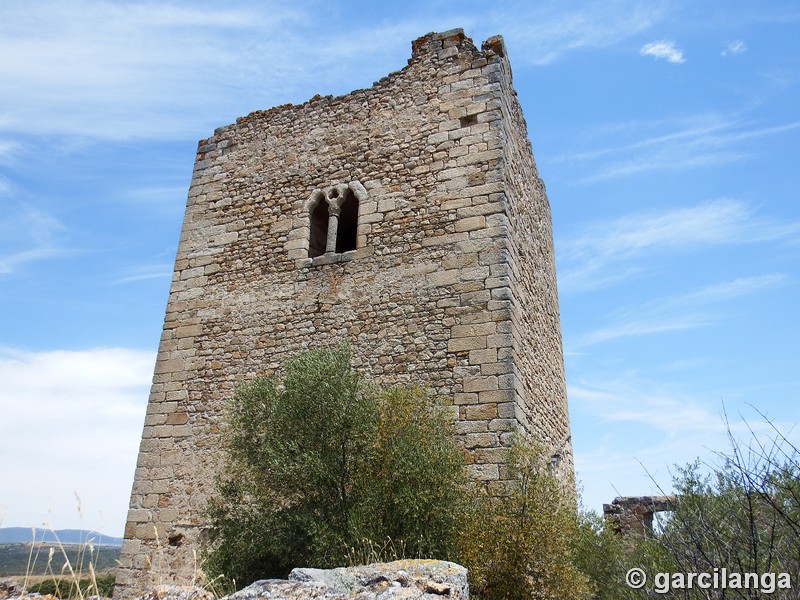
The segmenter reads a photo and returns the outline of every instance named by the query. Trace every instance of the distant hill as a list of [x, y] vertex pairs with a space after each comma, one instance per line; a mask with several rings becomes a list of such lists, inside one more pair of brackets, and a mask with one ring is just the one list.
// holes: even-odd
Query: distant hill
[[33, 541], [48, 543], [55, 543], [59, 542], [66, 545], [90, 543], [96, 546], [114, 546], [118, 547], [122, 545], [123, 539], [104, 535], [94, 531], [86, 530], [66, 529], [53, 531], [48, 529], [40, 528], [8, 527], [10, 528], [0, 528], [0, 544], [29, 543]]
[[115, 546], [92, 546], [91, 553], [88, 546], [68, 544], [51, 544], [45, 543], [33, 545], [28, 543], [0, 543], [0, 577], [18, 577], [28, 575], [35, 575], [62, 574], [66, 554], [74, 571], [84, 575], [89, 572], [89, 563], [92, 563], [96, 572], [107, 572], [115, 569], [120, 552], [120, 548]]

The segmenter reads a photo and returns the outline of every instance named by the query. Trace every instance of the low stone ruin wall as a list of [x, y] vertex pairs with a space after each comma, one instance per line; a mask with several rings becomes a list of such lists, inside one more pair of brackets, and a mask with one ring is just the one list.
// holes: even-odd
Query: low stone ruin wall
[[653, 523], [654, 513], [673, 510], [675, 496], [638, 496], [634, 497], [616, 497], [611, 504], [603, 504], [604, 515], [615, 530], [623, 535], [644, 535], [653, 533]]

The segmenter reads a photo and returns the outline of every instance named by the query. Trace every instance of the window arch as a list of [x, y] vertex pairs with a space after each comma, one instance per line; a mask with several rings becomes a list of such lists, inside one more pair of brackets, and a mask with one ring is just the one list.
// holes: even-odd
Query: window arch
[[307, 256], [312, 259], [326, 255], [339, 254], [355, 250], [359, 247], [358, 224], [360, 204], [368, 198], [365, 187], [356, 181], [345, 184], [340, 184], [314, 190], [311, 196], [305, 204], [308, 228]]

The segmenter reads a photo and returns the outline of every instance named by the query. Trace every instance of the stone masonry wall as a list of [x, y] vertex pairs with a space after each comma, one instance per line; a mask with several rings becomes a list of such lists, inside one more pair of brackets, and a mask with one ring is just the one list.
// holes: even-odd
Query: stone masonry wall
[[[318, 96], [305, 103], [254, 112], [199, 143], [138, 460], [118, 578], [117, 597], [129, 597], [156, 583], [189, 584], [194, 574], [222, 438], [222, 406], [237, 382], [259, 375], [277, 373], [287, 358], [309, 347], [331, 346], [346, 338], [353, 346], [358, 368], [383, 383], [416, 382], [453, 401], [452, 413], [473, 476], [491, 486], [502, 480], [501, 464], [515, 427], [540, 436], [549, 447], [566, 448], [571, 471], [558, 315], [548, 204], [533, 164], [502, 41], [495, 37], [479, 51], [460, 29], [415, 40], [408, 66], [368, 88], [335, 98]], [[310, 214], [318, 201], [352, 193], [359, 200], [356, 250], [309, 258]]]
[[[543, 181], [539, 177], [534, 161], [525, 120], [512, 85], [510, 64], [506, 60], [498, 71], [502, 88], [509, 91], [501, 96], [501, 105], [505, 155], [504, 181], [508, 208], [501, 225], [508, 228], [508, 254], [504, 266], [509, 279], [512, 315], [512, 349], [515, 380], [514, 397], [516, 420], [520, 427], [540, 441], [551, 460], [551, 465], [571, 484], [575, 484], [566, 390], [550, 209]], [[483, 43], [484, 50], [504, 53], [501, 38], [495, 37]]]

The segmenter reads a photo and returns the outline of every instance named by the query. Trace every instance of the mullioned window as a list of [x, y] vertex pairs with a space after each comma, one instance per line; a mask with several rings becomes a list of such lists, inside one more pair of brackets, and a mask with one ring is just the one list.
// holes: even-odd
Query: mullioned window
[[326, 254], [347, 252], [357, 249], [359, 204], [367, 196], [361, 184], [352, 183], [348, 185], [342, 184], [314, 191], [307, 205], [309, 220], [308, 258], [315, 258]]

